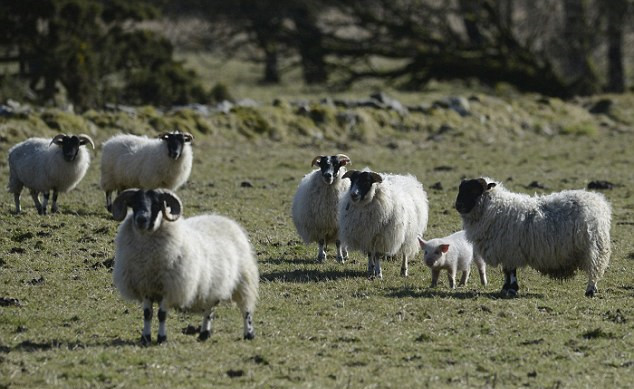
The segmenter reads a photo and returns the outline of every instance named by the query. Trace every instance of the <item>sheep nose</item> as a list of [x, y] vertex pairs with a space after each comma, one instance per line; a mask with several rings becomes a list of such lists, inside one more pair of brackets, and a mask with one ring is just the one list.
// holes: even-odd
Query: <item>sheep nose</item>
[[328, 172], [329, 173], [324, 173], [323, 175], [325, 179], [330, 180], [332, 178], [332, 174]]
[[352, 193], [351, 191], [351, 197], [353, 201], [357, 201], [360, 197], [359, 193], [357, 191], [353, 191]]
[[135, 222], [138, 227], [143, 228], [146, 226], [147, 226], [148, 220], [149, 220], [147, 216], [143, 215], [137, 215], [135, 218]]

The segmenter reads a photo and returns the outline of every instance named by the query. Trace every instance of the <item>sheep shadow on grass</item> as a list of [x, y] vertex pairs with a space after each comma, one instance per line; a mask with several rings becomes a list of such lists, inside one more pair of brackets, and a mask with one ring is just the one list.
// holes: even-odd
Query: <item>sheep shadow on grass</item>
[[260, 280], [268, 282], [304, 283], [323, 282], [341, 279], [348, 279], [365, 277], [367, 272], [349, 269], [337, 270], [330, 269], [326, 270], [296, 269], [298, 270], [284, 271], [277, 271], [260, 274]]
[[0, 346], [0, 353], [18, 352], [35, 352], [59, 349], [73, 350], [84, 349], [91, 347], [110, 347], [133, 346], [139, 346], [141, 345], [140, 341], [127, 340], [118, 338], [107, 341], [94, 343], [72, 342], [62, 341], [55, 339], [48, 341], [41, 342], [29, 340], [26, 340], [12, 347], [4, 345]]
[[523, 299], [525, 298], [536, 299], [544, 298], [544, 294], [525, 292], [520, 291], [517, 297], [512, 298], [504, 297], [500, 291], [458, 290], [444, 290], [437, 288], [414, 289], [410, 288], [390, 288], [386, 294], [387, 297], [401, 298], [405, 297], [424, 298], [449, 298], [466, 300], [467, 299], [475, 299], [479, 297], [483, 297], [491, 299]]

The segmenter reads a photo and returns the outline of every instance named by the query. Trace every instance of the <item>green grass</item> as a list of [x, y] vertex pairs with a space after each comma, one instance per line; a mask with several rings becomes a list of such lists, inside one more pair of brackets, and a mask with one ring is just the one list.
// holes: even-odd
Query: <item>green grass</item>
[[[27, 193], [23, 194], [23, 214], [14, 216], [12, 195], [4, 193], [0, 198], [0, 297], [18, 299], [19, 305], [0, 306], [0, 387], [352, 387], [623, 387], [634, 381], [634, 261], [633, 132], [599, 128], [594, 136], [578, 135], [541, 136], [537, 131], [514, 132], [517, 118], [531, 104], [515, 103], [512, 114], [494, 105], [512, 104], [484, 96], [489, 121], [480, 126], [478, 117], [440, 119], [455, 121], [455, 130], [436, 140], [427, 140], [436, 127], [425, 124], [444, 112], [433, 113], [405, 132], [384, 127], [363, 144], [339, 133], [320, 141], [287, 131], [283, 142], [273, 142], [255, 133], [250, 141], [216, 125], [206, 133], [196, 132], [194, 167], [190, 181], [179, 191], [186, 216], [209, 212], [223, 213], [239, 221], [247, 229], [257, 253], [261, 278], [260, 299], [255, 316], [256, 340], [242, 341], [242, 321], [236, 306], [224, 305], [218, 309], [213, 336], [205, 344], [182, 332], [188, 325], [199, 326], [201, 317], [171, 310], [167, 321], [169, 342], [163, 346], [140, 347], [142, 313], [139, 305], [123, 301], [113, 286], [111, 269], [117, 225], [105, 211], [103, 195], [98, 188], [100, 150], [93, 151], [94, 161], [85, 179], [73, 192], [60, 196], [60, 214], [38, 217]], [[378, 171], [415, 174], [427, 189], [431, 203], [427, 237], [444, 236], [460, 228], [460, 219], [452, 206], [460, 178], [487, 175], [503, 181], [509, 189], [527, 193], [582, 188], [591, 180], [607, 180], [619, 185], [604, 193], [613, 205], [612, 259], [595, 299], [584, 298], [586, 278], [582, 272], [566, 283], [548, 279], [529, 269], [519, 270], [520, 298], [508, 300], [497, 297], [503, 278], [499, 269], [489, 268], [489, 287], [480, 287], [476, 274], [463, 289], [449, 290], [444, 273], [439, 288], [429, 289], [430, 273], [419, 257], [412, 261], [408, 279], [399, 276], [400, 263], [385, 262], [383, 281], [367, 281], [365, 257], [355, 252], [347, 264], [334, 263], [332, 251], [326, 264], [315, 263], [316, 245], [303, 246], [292, 225], [289, 206], [297, 185], [315, 154], [345, 152], [352, 160], [352, 168], [371, 167]], [[30, 131], [10, 122], [3, 127], [13, 129], [1, 143], [0, 182], [7, 183], [6, 153], [12, 142]], [[98, 143], [118, 130], [111, 119], [92, 133]], [[549, 125], [561, 119], [526, 115]], [[539, 181], [547, 190], [527, 189], [530, 182]], [[429, 189], [439, 181], [443, 190]], [[135, 127], [135, 131], [146, 132], [148, 127]], [[240, 186], [246, 180], [254, 186]]]

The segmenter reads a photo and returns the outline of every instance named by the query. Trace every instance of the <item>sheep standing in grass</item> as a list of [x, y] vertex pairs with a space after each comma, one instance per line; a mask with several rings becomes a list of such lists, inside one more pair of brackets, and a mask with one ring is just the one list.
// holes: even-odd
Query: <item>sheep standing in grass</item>
[[596, 285], [608, 266], [611, 252], [610, 232], [611, 218], [611, 208], [603, 195], [582, 190], [569, 190], [542, 196], [531, 196], [511, 192], [489, 178], [481, 178], [461, 181], [455, 207], [461, 215], [467, 239], [473, 243], [476, 254], [481, 255], [490, 266], [502, 265], [505, 276], [502, 294], [506, 296], [516, 296], [519, 289], [516, 273], [517, 268], [529, 266], [553, 278], [564, 279], [572, 277], [578, 269], [584, 270], [589, 278], [586, 289], [586, 296], [594, 296], [597, 291]]
[[191, 172], [193, 153], [191, 147], [193, 137], [190, 133], [172, 132], [166, 132], [153, 139], [144, 136], [126, 135], [118, 135], [111, 138], [103, 144], [101, 163], [101, 187], [105, 192], [107, 210], [111, 211], [112, 202], [111, 197], [113, 190], [120, 191], [130, 188], [154, 189], [161, 188], [176, 190], [187, 181]]
[[338, 216], [341, 240], [347, 244], [350, 249], [356, 249], [368, 254], [368, 273], [370, 278], [382, 278], [381, 259], [384, 256], [402, 255], [401, 276], [408, 276], [408, 258], [416, 255], [418, 248], [417, 236], [422, 236], [426, 229], [428, 218], [428, 205], [427, 196], [421, 184], [411, 175], [380, 174], [369, 171], [348, 171], [343, 177], [351, 180], [350, 188], [340, 203]]
[[[85, 134], [75, 135], [58, 134], [53, 139], [37, 138], [31, 138], [15, 145], [9, 151], [9, 164], [10, 174], [8, 186], [8, 191], [14, 193], [15, 209], [16, 214], [21, 212], [20, 198], [23, 187], [27, 187], [35, 204], [38, 214], [45, 215], [51, 189], [53, 193], [51, 212], [55, 213], [58, 209], [57, 203], [58, 193], [64, 193], [73, 189], [83, 178], [90, 164], [90, 155], [83, 146], [89, 144], [94, 150], [94, 144], [91, 138]], [[43, 199], [41, 204], [38, 196], [41, 192]]]
[[337, 213], [339, 200], [349, 187], [349, 181], [342, 178], [346, 171], [345, 165], [350, 164], [350, 158], [342, 154], [334, 156], [316, 156], [310, 164], [319, 168], [308, 174], [301, 181], [292, 202], [292, 218], [297, 231], [305, 243], [317, 242], [319, 246], [317, 259], [321, 262], [326, 261], [326, 254], [325, 249], [328, 243], [336, 242], [336, 260], [343, 263], [348, 255], [347, 250], [338, 237]]
[[436, 287], [441, 269], [446, 269], [448, 273], [448, 279], [450, 288], [455, 288], [455, 278], [458, 271], [462, 271], [462, 276], [458, 286], [465, 286], [470, 274], [471, 263], [475, 262], [479, 273], [481, 282], [483, 286], [487, 286], [486, 269], [486, 265], [482, 258], [477, 255], [474, 257], [472, 244], [466, 240], [465, 231], [460, 231], [443, 238], [438, 238], [425, 241], [420, 237], [418, 239], [420, 246], [424, 253], [424, 263], [431, 268], [432, 276], [431, 287]]
[[[235, 221], [219, 215], [205, 215], [181, 219], [182, 204], [179, 198], [169, 190], [142, 190], [130, 189], [122, 192], [113, 203], [112, 212], [115, 220], [124, 220], [120, 226], [115, 241], [116, 249], [113, 277], [115, 285], [124, 298], [142, 302], [144, 311], [144, 327], [141, 340], [143, 344], [151, 343], [151, 323], [154, 301], [159, 303], [158, 317], [159, 321], [158, 339], [159, 344], [167, 340], [165, 323], [168, 308], [175, 307], [196, 312], [204, 312], [199, 339], [206, 340], [210, 335], [215, 306], [221, 301], [234, 300], [241, 310], [244, 321], [244, 339], [254, 339], [253, 315], [258, 294], [259, 277], [255, 258], [247, 234]], [[126, 217], [128, 208], [132, 208], [132, 213]]]

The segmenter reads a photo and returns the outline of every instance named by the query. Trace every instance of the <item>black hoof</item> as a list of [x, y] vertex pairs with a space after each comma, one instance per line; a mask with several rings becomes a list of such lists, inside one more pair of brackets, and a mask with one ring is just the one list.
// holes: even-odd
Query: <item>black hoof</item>
[[255, 334], [254, 332], [250, 332], [246, 334], [245, 333], [244, 338], [246, 340], [253, 340], [255, 338]]
[[141, 342], [142, 346], [147, 346], [151, 345], [151, 335], [148, 335], [142, 334], [141, 338]]
[[158, 335], [157, 338], [157, 343], [160, 344], [161, 344], [167, 341], [167, 335]]
[[585, 296], [590, 298], [595, 297], [595, 296], [597, 292], [596, 288], [591, 288], [593, 289], [589, 289], [585, 292]]
[[205, 341], [210, 337], [211, 333], [210, 331], [201, 331], [199, 334], [198, 340], [201, 341]]
[[112, 207], [113, 206], [109, 205], [107, 206], [106, 207], [107, 210], [110, 214], [112, 211]]

